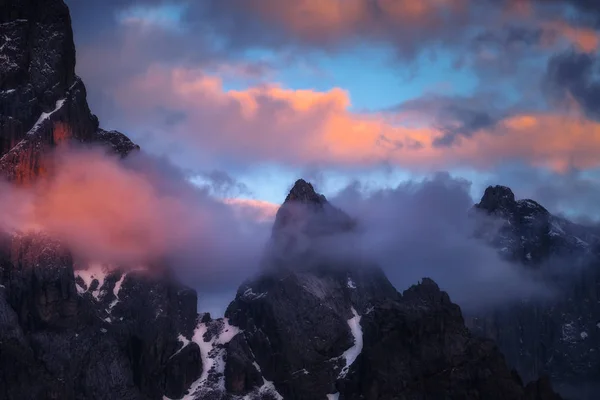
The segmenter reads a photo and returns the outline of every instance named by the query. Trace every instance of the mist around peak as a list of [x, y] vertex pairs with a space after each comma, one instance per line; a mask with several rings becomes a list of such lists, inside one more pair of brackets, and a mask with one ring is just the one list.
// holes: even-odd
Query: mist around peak
[[[5, 206], [0, 222], [4, 229], [15, 231], [41, 230], [48, 231], [67, 244], [76, 257], [126, 268], [157, 264], [170, 267], [188, 285], [198, 290], [200, 307], [205, 301], [216, 314], [222, 311], [241, 282], [263, 271], [266, 247], [274, 245], [273, 235], [282, 219], [288, 218], [281, 226], [294, 241], [294, 251], [301, 250], [312, 258], [296, 258], [297, 262], [325, 261], [330, 265], [378, 265], [398, 289], [403, 290], [424, 277], [432, 277], [462, 308], [477, 309], [528, 298], [545, 298], [552, 290], [522, 269], [500, 258], [497, 252], [482, 241], [473, 237], [475, 222], [468, 212], [473, 203], [469, 195], [470, 183], [441, 173], [421, 181], [408, 181], [395, 188], [367, 192], [358, 184], [351, 185], [329, 199], [312, 190], [302, 192], [309, 204], [296, 201], [302, 196], [293, 196], [278, 210], [275, 224], [263, 215], [241, 212], [236, 202], [225, 202], [210, 195], [210, 187], [200, 187], [191, 183], [188, 173], [161, 159], [140, 152], [123, 160], [92, 149], [70, 149], [53, 153], [53, 173], [30, 187], [2, 186], [0, 199]], [[295, 253], [286, 248], [283, 252], [287, 257]], [[304, 181], [303, 188], [314, 188]]]

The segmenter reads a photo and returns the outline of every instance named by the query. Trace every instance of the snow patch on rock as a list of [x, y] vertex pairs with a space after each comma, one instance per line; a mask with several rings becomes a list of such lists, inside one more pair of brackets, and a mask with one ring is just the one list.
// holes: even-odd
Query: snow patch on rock
[[61, 99], [57, 101], [55, 105], [55, 109], [48, 113], [44, 112], [42, 112], [42, 113], [34, 125], [30, 130], [29, 133], [30, 135], [36, 132], [45, 120], [47, 120], [52, 115], [56, 112], [61, 109], [64, 104], [66, 100], [67, 99]]
[[[224, 376], [226, 351], [224, 347], [232, 338], [240, 332], [238, 328], [229, 324], [228, 319], [212, 321], [206, 323], [199, 323], [196, 328], [191, 342], [197, 343], [200, 349], [203, 371], [199, 379], [194, 382], [182, 400], [193, 400], [199, 398], [203, 398], [205, 390], [225, 390]], [[205, 335], [213, 328], [212, 324], [222, 324], [217, 334], [213, 334], [206, 342]], [[209, 383], [209, 376], [211, 378]]]
[[168, 358], [170, 359], [177, 355], [178, 354], [192, 342], [189, 340], [184, 336], [180, 333], [178, 336], [178, 341], [183, 344], [182, 345], [181, 348], [180, 348], [172, 355]]
[[263, 398], [267, 395], [271, 395], [271, 396], [278, 400], [283, 400], [283, 396], [280, 395], [276, 389], [272, 381], [269, 381], [262, 376], [262, 371], [259, 365], [254, 361], [253, 365], [261, 374], [263, 381], [263, 385], [256, 391], [243, 397], [243, 400], [252, 400], [258, 394], [259, 398]]
[[119, 293], [121, 289], [122, 284], [126, 276], [126, 273], [123, 273], [120, 278], [115, 284], [113, 291], [115, 298], [110, 304], [109, 307], [109, 312], [113, 309], [116, 304], [120, 301], [119, 297]]
[[258, 294], [254, 292], [253, 292], [252, 288], [249, 288], [244, 291], [243, 296], [245, 299], [252, 300], [256, 300], [265, 297], [267, 294], [267, 292], [259, 293]]
[[359, 316], [354, 308], [351, 308], [352, 313], [353, 317], [347, 321], [352, 334], [354, 339], [354, 345], [344, 352], [342, 356], [346, 361], [345, 365], [342, 369], [340, 373], [338, 378], [340, 379], [344, 378], [347, 374], [351, 366], [362, 351], [363, 345], [363, 340], [362, 329], [360, 324], [361, 316]]
[[356, 285], [354, 281], [353, 281], [351, 277], [348, 277], [347, 283], [347, 287], [351, 289], [356, 289]]
[[573, 322], [572, 321], [567, 323], [562, 326], [562, 335], [561, 340], [565, 342], [572, 343], [576, 341], [576, 329]]
[[92, 263], [85, 269], [75, 271], [75, 278], [80, 277], [83, 281], [85, 286], [81, 286], [78, 282], [77, 285], [77, 290], [79, 294], [83, 294], [88, 292], [94, 280], [98, 280], [98, 285], [91, 293], [96, 300], [100, 300], [100, 297], [106, 276], [107, 276], [107, 271], [105, 267], [101, 264], [97, 263]]

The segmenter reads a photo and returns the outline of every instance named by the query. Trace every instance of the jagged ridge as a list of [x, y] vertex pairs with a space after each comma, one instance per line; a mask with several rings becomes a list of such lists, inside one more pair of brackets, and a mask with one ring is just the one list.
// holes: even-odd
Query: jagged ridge
[[[552, 214], [540, 204], [530, 199], [516, 200], [512, 191], [508, 187], [496, 186], [487, 188], [476, 209], [500, 223], [500, 229], [488, 229], [486, 239], [511, 261], [536, 269], [538, 278], [545, 280], [555, 289], [556, 295], [548, 301], [539, 301], [516, 304], [475, 316], [470, 325], [474, 332], [496, 340], [509, 362], [526, 380], [533, 379], [542, 374], [548, 374], [557, 385], [565, 384], [582, 388], [575, 398], [594, 399], [599, 395], [597, 386], [588, 390], [583, 389], [584, 384], [599, 381], [600, 355], [595, 350], [600, 342], [600, 233], [592, 228], [579, 225]], [[485, 225], [480, 232], [486, 233]]]

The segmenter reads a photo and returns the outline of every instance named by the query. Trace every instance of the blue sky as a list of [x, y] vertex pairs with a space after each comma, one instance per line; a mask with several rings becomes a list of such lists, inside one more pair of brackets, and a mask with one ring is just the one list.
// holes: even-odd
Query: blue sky
[[[528, 0], [528, 8], [517, 8], [509, 1], [490, 3], [446, 1], [438, 5], [428, 2], [415, 14], [400, 0], [401, 14], [384, 8], [373, 15], [366, 5], [359, 14], [341, 6], [334, 15], [322, 3], [306, 0], [284, 6], [272, 0], [245, 2], [233, 0], [194, 2], [176, 0], [166, 3], [151, 0], [137, 1], [82, 2], [70, 0], [78, 53], [78, 72], [86, 81], [90, 105], [105, 127], [124, 131], [150, 153], [163, 154], [198, 178], [212, 169], [222, 171], [250, 190], [236, 195], [279, 203], [297, 177], [310, 178], [328, 196], [357, 180], [370, 189], [383, 188], [443, 171], [472, 181], [472, 196], [477, 199], [487, 184], [496, 183], [513, 186], [518, 195], [534, 196], [578, 190], [572, 194], [592, 199], [600, 193], [595, 186], [600, 159], [600, 143], [594, 105], [598, 86], [585, 68], [595, 68], [597, 60], [596, 30], [586, 22], [597, 9], [581, 9], [571, 0], [557, 0], [552, 8], [542, 1]], [[564, 210], [564, 202], [541, 198], [564, 212], [599, 215], [586, 201], [575, 210]], [[168, 110], [178, 118], [165, 119], [158, 110]], [[574, 176], [566, 173], [572, 167], [582, 172]], [[415, 127], [404, 124], [407, 120], [419, 122]], [[302, 17], [308, 9], [313, 19]], [[322, 0], [334, 5], [339, 0]]]

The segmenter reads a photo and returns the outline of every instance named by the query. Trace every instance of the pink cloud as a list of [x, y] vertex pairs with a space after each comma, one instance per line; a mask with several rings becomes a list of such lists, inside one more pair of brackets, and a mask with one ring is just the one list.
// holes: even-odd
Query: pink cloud
[[[180, 175], [156, 171], [163, 166], [130, 155], [125, 165], [120, 159], [106, 156], [100, 151], [77, 151], [67, 148], [51, 156], [53, 172], [40, 178], [31, 187], [16, 187], [0, 182], [0, 200], [11, 213], [0, 213], [0, 231], [24, 232], [43, 231], [64, 242], [78, 259], [135, 267], [177, 257], [190, 259], [190, 263], [180, 262], [182, 269], [203, 267], [202, 273], [211, 274], [210, 266], [217, 265], [221, 268], [239, 268], [240, 259], [258, 260], [261, 246], [268, 237], [269, 230], [267, 225], [246, 214], [237, 214], [234, 208], [215, 199], [193, 186]], [[237, 253], [231, 256], [231, 248], [235, 248]]]
[[244, 90], [225, 90], [220, 79], [195, 70], [150, 68], [148, 72], [121, 87], [116, 97], [134, 126], [146, 125], [150, 129], [161, 122], [153, 117], [153, 109], [167, 106], [187, 114], [185, 122], [171, 128], [159, 141], [166, 143], [183, 143], [186, 148], [205, 158], [223, 158], [243, 163], [270, 162], [300, 167], [311, 165], [335, 166], [374, 165], [385, 162], [411, 169], [424, 171], [459, 166], [474, 166], [478, 168], [492, 168], [507, 159], [515, 159], [560, 170], [570, 166], [588, 168], [600, 165], [600, 125], [579, 115], [572, 116], [544, 113], [516, 115], [470, 137], [461, 138], [456, 145], [449, 147], [434, 146], [435, 140], [444, 134], [434, 127], [430, 116], [412, 109], [410, 113], [382, 114], [363, 114], [350, 111], [351, 100], [348, 93], [338, 87], [325, 92], [310, 90], [292, 90], [276, 85], [255, 86]]
[[597, 50], [600, 42], [600, 37], [594, 29], [580, 26], [570, 25], [567, 21], [556, 20], [552, 21], [544, 22], [540, 24], [544, 29], [544, 36], [543, 41], [546, 46], [554, 47], [560, 44], [560, 39], [572, 45], [580, 51], [589, 53]]
[[237, 198], [228, 198], [223, 200], [224, 203], [230, 205], [240, 215], [245, 218], [256, 219], [254, 220], [265, 222], [270, 222], [274, 221], [277, 212], [279, 208], [279, 205], [271, 202], [261, 200]]
[[355, 34], [384, 35], [401, 26], [405, 28], [435, 28], [444, 24], [449, 14], [460, 14], [465, 12], [468, 4], [467, 0], [431, 0], [416, 2], [409, 0], [336, 0], [325, 2], [318, 0], [302, 0], [291, 3], [284, 3], [274, 0], [251, 0], [244, 5], [266, 20], [275, 21], [283, 25], [300, 37], [312, 41], [327, 39], [333, 39], [340, 36], [349, 36]]

